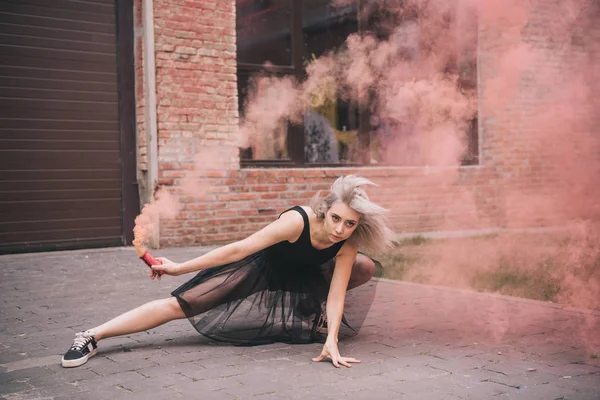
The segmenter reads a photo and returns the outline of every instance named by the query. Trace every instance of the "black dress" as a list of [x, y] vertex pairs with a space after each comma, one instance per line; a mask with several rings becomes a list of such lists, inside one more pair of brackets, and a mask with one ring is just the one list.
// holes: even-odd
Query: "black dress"
[[[202, 270], [196, 276], [172, 292], [190, 321], [198, 332], [212, 339], [243, 345], [255, 345], [275, 342], [304, 343], [323, 340], [324, 336], [317, 332], [317, 322], [321, 313], [321, 307], [327, 296], [332, 272], [335, 265], [334, 258], [345, 242], [337, 243], [323, 250], [317, 250], [311, 244], [308, 214], [301, 207], [296, 206], [284, 212], [294, 211], [301, 214], [304, 220], [304, 228], [298, 240], [293, 243], [284, 241], [250, 255], [239, 261]], [[351, 325], [344, 319], [347, 336], [356, 333], [357, 326]], [[359, 309], [363, 311], [358, 324], [363, 320], [370, 305], [362, 303]], [[371, 295], [361, 296], [371, 302], [375, 291], [373, 286]]]

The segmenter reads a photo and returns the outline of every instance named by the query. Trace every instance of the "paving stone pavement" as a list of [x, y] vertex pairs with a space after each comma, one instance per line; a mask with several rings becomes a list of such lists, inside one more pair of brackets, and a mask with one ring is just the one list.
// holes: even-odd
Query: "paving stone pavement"
[[[383, 280], [377, 281], [377, 296], [360, 335], [340, 342], [341, 353], [361, 359], [362, 363], [351, 368], [336, 369], [329, 363], [312, 363], [311, 358], [319, 354], [321, 344], [297, 345], [276, 344], [252, 347], [238, 347], [214, 342], [199, 336], [186, 320], [175, 321], [147, 332], [101, 341], [99, 354], [82, 367], [67, 370], [60, 366], [60, 356], [70, 345], [75, 332], [94, 326], [146, 301], [169, 296], [170, 291], [189, 277], [166, 278], [159, 282], [148, 280], [146, 267], [138, 260], [132, 247], [0, 256], [0, 399], [170, 399], [185, 398], [220, 399], [330, 399], [343, 397], [352, 399], [600, 399], [600, 313], [533, 301], [474, 292]], [[181, 261], [202, 253], [206, 248], [162, 249], [153, 253]]]

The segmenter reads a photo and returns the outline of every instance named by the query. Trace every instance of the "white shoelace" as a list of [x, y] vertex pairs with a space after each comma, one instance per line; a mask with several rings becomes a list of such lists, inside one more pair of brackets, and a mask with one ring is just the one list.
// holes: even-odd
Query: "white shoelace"
[[80, 351], [91, 342], [92, 338], [92, 336], [90, 335], [86, 335], [86, 332], [78, 332], [80, 333], [76, 333], [75, 338], [73, 344], [70, 349]]

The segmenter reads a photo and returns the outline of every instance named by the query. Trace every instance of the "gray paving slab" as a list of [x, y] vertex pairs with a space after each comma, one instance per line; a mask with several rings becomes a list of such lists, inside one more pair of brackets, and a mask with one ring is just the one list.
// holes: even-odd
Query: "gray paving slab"
[[[237, 347], [211, 341], [198, 335], [186, 320], [176, 321], [146, 332], [101, 341], [98, 355], [78, 369], [65, 369], [60, 366], [60, 356], [70, 345], [75, 332], [98, 324], [144, 302], [165, 297], [188, 277], [166, 278], [159, 282], [148, 280], [146, 267], [138, 260], [132, 247], [0, 256], [0, 399], [164, 399], [191, 398], [216, 399], [331, 399], [343, 396], [352, 399], [575, 399], [600, 399], [600, 350], [600, 313], [541, 302], [455, 289], [381, 280], [377, 281], [377, 295], [360, 335], [340, 342], [341, 352], [362, 360], [351, 369], [336, 369], [329, 363], [314, 363], [310, 360], [320, 352], [321, 344], [299, 345], [276, 344], [252, 347]], [[156, 250], [155, 254], [183, 261], [204, 252], [206, 247]]]

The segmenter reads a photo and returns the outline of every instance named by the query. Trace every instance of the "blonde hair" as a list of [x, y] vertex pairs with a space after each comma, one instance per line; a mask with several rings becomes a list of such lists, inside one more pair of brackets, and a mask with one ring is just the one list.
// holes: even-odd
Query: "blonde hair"
[[360, 218], [357, 227], [347, 241], [358, 248], [365, 248], [372, 251], [381, 252], [389, 249], [392, 245], [395, 234], [390, 228], [386, 214], [388, 210], [370, 201], [366, 193], [360, 186], [377, 186], [371, 181], [365, 178], [353, 175], [339, 177], [332, 185], [328, 194], [323, 197], [320, 191], [311, 199], [310, 206], [315, 213], [318, 219], [323, 219], [331, 206], [337, 202], [342, 202], [360, 214]]

